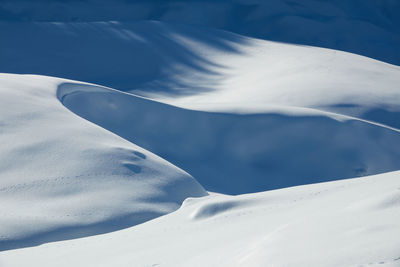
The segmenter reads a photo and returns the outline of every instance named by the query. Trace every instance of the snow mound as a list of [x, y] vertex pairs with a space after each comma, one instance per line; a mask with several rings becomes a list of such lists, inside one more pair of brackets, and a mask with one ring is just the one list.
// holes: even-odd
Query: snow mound
[[399, 241], [400, 229], [397, 223], [400, 219], [400, 171], [368, 177], [295, 187], [272, 191], [238, 196], [214, 195], [196, 199], [187, 199], [179, 210], [135, 227], [98, 236], [47, 244], [37, 247], [7, 251], [0, 255], [0, 262], [5, 266], [75, 266], [124, 266], [128, 265], [143, 266], [318, 266], [398, 266], [400, 262]]
[[107, 232], [131, 226], [170, 212], [176, 210], [185, 198], [208, 195], [206, 191], [188, 174], [157, 156], [73, 114], [60, 103], [56, 95], [57, 86], [68, 81], [54, 78], [25, 75], [0, 74], [0, 178], [0, 226], [0, 251], [23, 246], [30, 246], [56, 240], [68, 239]]
[[59, 86], [58, 95], [63, 104], [78, 115], [107, 129], [128, 140], [157, 154], [190, 173], [209, 191], [232, 194], [246, 193], [310, 183], [361, 176], [396, 170], [400, 168], [400, 137], [399, 130], [374, 124], [356, 118], [314, 110], [281, 106], [262, 113], [246, 114], [211, 112], [184, 109], [122, 92], [97, 86], [64, 83]]

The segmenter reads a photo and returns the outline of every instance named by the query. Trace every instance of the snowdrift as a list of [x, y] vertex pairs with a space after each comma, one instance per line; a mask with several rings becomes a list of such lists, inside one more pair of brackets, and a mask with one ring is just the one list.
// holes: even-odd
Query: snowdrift
[[60, 103], [56, 96], [57, 85], [68, 81], [54, 78], [35, 76], [0, 74], [0, 204], [0, 250], [36, 245], [45, 242], [67, 239], [97, 234], [128, 227], [176, 210], [187, 197], [203, 196], [208, 194], [190, 175], [155, 155], [73, 114]]
[[58, 95], [64, 105], [80, 116], [101, 126], [132, 142], [157, 154], [192, 174], [207, 190], [222, 193], [234, 194], [263, 191], [270, 189], [366, 175], [400, 169], [400, 135], [398, 130], [383, 127], [353, 118], [314, 110], [292, 109], [283, 107], [279, 110], [255, 114], [243, 114], [206, 112], [182, 109], [118, 91], [89, 85], [71, 84], [66, 83], [59, 86]]
[[399, 266], [400, 229], [398, 225], [400, 218], [400, 171], [373, 176], [283, 189], [260, 193], [237, 196], [212, 195], [202, 198], [186, 200], [179, 210], [141, 225], [115, 232], [97, 236], [42, 245], [37, 247], [7, 251], [0, 255], [0, 264], [7, 266], [89, 266], [178, 266], [308, 266], [312, 267], [327, 266]]

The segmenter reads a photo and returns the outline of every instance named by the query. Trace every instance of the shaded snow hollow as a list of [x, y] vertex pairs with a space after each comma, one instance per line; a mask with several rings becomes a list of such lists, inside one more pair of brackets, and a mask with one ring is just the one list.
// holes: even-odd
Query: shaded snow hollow
[[[209, 112], [185, 109], [157, 102], [152, 100], [97, 86], [69, 83], [61, 85], [58, 92], [63, 104], [77, 114], [107, 129], [128, 140], [157, 154], [192, 174], [207, 190], [221, 193], [236, 194], [254, 192], [297, 185], [361, 176], [383, 172], [397, 170], [400, 166], [400, 132], [396, 129], [382, 126], [352, 117], [311, 109], [282, 106], [278, 107], [274, 106], [268, 110], [268, 105], [264, 106], [267, 111], [247, 114], [220, 112]], [[243, 101], [240, 106], [247, 104], [250, 108], [251, 103]]]

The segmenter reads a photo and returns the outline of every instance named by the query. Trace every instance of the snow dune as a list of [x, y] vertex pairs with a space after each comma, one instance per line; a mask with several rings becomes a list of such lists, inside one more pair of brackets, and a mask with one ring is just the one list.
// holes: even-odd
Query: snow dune
[[112, 231], [134, 225], [176, 210], [187, 197], [203, 196], [208, 194], [201, 185], [188, 174], [155, 155], [73, 114], [60, 103], [56, 96], [57, 85], [68, 80], [39, 76], [0, 74], [0, 145], [1, 149], [0, 158], [0, 226], [0, 250], [36, 245], [45, 242], [67, 239]]
[[400, 171], [373, 176], [290, 188], [240, 196], [212, 195], [202, 198], [186, 200], [181, 208], [175, 212], [129, 229], [92, 237], [46, 244], [36, 247], [9, 251], [0, 256], [0, 264], [7, 266], [24, 266], [28, 265], [45, 266], [81, 266], [207, 266], [393, 266], [399, 266], [400, 228], [398, 224], [400, 217]]

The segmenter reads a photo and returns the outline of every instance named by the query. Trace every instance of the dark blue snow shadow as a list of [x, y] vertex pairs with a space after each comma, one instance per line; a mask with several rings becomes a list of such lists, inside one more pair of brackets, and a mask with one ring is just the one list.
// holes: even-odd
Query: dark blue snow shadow
[[400, 1], [353, 0], [349, 1], [335, 0], [324, 0], [320, 1], [310, 0], [262, 0], [252, 4], [244, 4], [247, 8], [245, 9], [239, 6], [235, 7], [236, 12], [232, 16], [232, 20], [222, 26], [222, 28], [241, 34], [268, 40], [296, 44], [315, 46], [350, 52], [393, 64], [400, 65], [400, 52], [398, 48], [400, 44]]
[[165, 85], [153, 89], [161, 90], [165, 93], [184, 94], [194, 94], [212, 90], [212, 86], [195, 86], [187, 88], [177, 80], [170, 77], [171, 68], [180, 68], [173, 71], [174, 75], [181, 76], [191, 72], [207, 74], [214, 77], [217, 85], [219, 76], [218, 69], [223, 67], [217, 63], [209, 61], [203, 56], [196, 53], [180, 39], [196, 41], [203, 45], [208, 46], [225, 53], [240, 53], [234, 45], [246, 43], [246, 39], [233, 34], [214, 30], [206, 31], [184, 26], [170, 25], [153, 21], [130, 23], [99, 22], [95, 23], [0, 23], [0, 33], [2, 37], [0, 44], [0, 72], [26, 74], [37, 74], [65, 78], [99, 84], [125, 91], [139, 88], [156, 79], [162, 79]]
[[259, 114], [245, 115], [203, 112], [187, 110], [126, 94], [97, 87], [73, 84], [64, 84], [59, 87], [58, 95], [65, 106], [78, 115], [101, 126], [134, 143], [158, 155], [191, 174], [209, 191], [231, 194], [239, 194], [340, 179], [379, 173], [400, 169], [400, 134], [395, 131], [356, 120], [350, 120], [341, 122], [325, 116], [293, 116], [281, 114]]
[[[193, 0], [189, 1], [175, 0], [114, 0], [112, 8], [104, 1], [79, 1], [57, 0], [52, 1], [44, 0], [31, 1], [3, 0], [0, 4], [0, 21], [50, 21], [73, 22], [118, 21], [129, 22], [143, 20], [154, 20], [204, 26], [228, 30], [236, 33], [259, 38], [290, 43], [323, 47], [355, 53], [390, 63], [400, 65], [400, 7], [400, 1], [392, 0], [318, 0], [269, 0], [239, 1], [223, 0], [213, 1]], [[60, 48], [48, 46], [52, 51]], [[2, 33], [3, 40], [8, 38]], [[26, 42], [32, 41], [27, 38]]]

